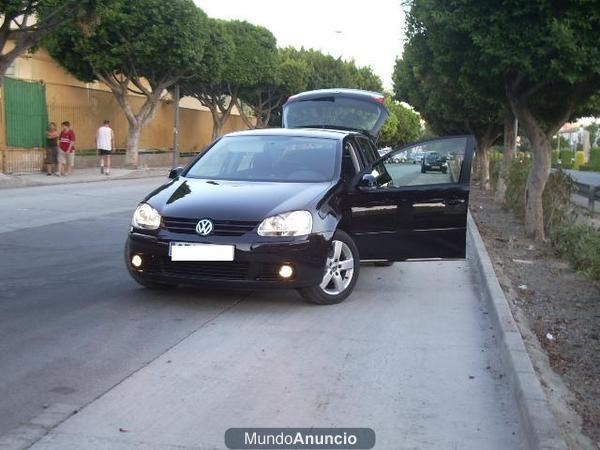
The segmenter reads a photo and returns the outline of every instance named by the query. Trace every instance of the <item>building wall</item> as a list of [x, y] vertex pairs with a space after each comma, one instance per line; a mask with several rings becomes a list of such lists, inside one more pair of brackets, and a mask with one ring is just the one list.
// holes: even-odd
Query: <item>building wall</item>
[[[41, 81], [46, 84], [46, 95], [49, 120], [58, 124], [64, 121], [70, 121], [77, 136], [77, 150], [95, 149], [95, 132], [105, 118], [110, 120], [115, 132], [117, 148], [125, 148], [128, 126], [125, 116], [113, 95], [107, 87], [101, 83], [82, 83], [68, 74], [42, 49], [33, 54], [21, 56], [16, 60], [11, 72], [13, 78]], [[199, 152], [210, 142], [212, 135], [212, 118], [210, 112], [197, 101], [190, 98], [182, 98], [180, 104], [179, 150], [183, 152]], [[154, 117], [143, 130], [140, 140], [140, 149], [158, 149], [167, 150], [173, 147], [174, 104], [168, 97], [159, 103]], [[8, 172], [39, 170], [43, 162], [43, 149], [23, 149], [7, 148], [4, 116], [3, 93], [0, 88], [0, 146], [2, 160], [1, 171]], [[238, 114], [234, 112], [226, 124], [224, 132], [228, 132], [247, 128]], [[130, 100], [135, 110], [140, 108], [145, 98], [132, 93]]]

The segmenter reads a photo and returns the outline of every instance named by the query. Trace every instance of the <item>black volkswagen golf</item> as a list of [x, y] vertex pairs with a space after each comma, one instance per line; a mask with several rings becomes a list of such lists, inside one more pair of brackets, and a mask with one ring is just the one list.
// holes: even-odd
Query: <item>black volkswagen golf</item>
[[[283, 116], [284, 128], [235, 132], [222, 137], [186, 166], [172, 171], [168, 182], [149, 194], [135, 210], [125, 250], [126, 265], [133, 279], [148, 288], [165, 288], [178, 285], [201, 284], [218, 287], [263, 288], [280, 287], [297, 289], [309, 301], [321, 304], [339, 303], [349, 296], [357, 282], [361, 261], [370, 261], [382, 266], [409, 259], [453, 259], [465, 257], [466, 222], [473, 140], [471, 136], [453, 136], [407, 145], [380, 157], [375, 145], [377, 135], [388, 115], [381, 94], [356, 90], [334, 89], [307, 92], [291, 97], [284, 106]], [[398, 152], [432, 152], [448, 156], [448, 170], [441, 178], [421, 173], [418, 165], [390, 163]]]

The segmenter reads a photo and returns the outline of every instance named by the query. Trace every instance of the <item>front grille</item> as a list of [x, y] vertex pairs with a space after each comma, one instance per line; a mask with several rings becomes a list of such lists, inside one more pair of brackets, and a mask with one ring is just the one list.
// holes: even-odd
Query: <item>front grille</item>
[[[255, 221], [246, 221], [212, 220], [214, 227], [212, 235], [221, 236], [240, 236], [254, 230], [259, 223]], [[162, 228], [175, 233], [196, 234], [196, 225], [200, 219], [179, 218], [167, 217], [163, 217], [162, 222]]]
[[247, 278], [249, 267], [248, 262], [192, 262], [174, 261], [165, 260], [163, 263], [162, 272], [166, 275], [170, 275], [178, 277], [184, 277], [204, 279], [215, 279], [242, 280]]

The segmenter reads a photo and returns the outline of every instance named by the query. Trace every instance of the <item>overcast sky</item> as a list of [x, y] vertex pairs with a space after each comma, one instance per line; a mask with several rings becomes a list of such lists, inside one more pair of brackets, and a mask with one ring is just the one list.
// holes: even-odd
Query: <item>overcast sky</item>
[[387, 90], [392, 88], [391, 74], [396, 56], [401, 52], [404, 33], [404, 16], [401, 6], [401, 0], [310, 0], [293, 1], [289, 0], [194, 0], [211, 17], [227, 19], [239, 19], [267, 27], [276, 37], [280, 47], [291, 45], [296, 47], [315, 48], [336, 57], [340, 56], [346, 59], [354, 59], [359, 65], [370, 66], [382, 79]]

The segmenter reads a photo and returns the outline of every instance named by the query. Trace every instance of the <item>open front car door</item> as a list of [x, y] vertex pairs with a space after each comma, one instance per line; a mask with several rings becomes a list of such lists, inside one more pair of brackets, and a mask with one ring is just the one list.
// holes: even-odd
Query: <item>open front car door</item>
[[373, 149], [357, 138], [351, 144], [362, 161], [362, 168], [350, 190], [345, 207], [345, 220], [363, 260], [384, 260], [399, 261], [409, 259], [426, 259], [433, 258], [456, 259], [465, 257], [467, 215], [471, 166], [474, 147], [474, 137], [466, 135], [440, 138], [408, 145], [390, 152], [380, 159], [373, 160]]

